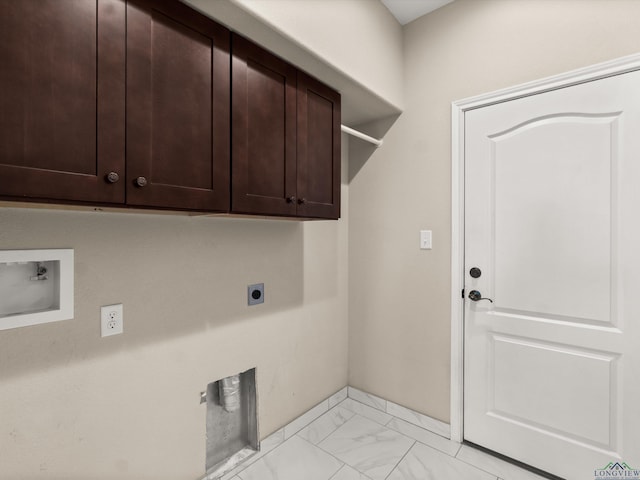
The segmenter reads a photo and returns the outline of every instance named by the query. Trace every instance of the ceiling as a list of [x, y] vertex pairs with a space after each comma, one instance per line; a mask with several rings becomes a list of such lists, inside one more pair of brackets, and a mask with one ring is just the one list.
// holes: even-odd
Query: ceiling
[[454, 1], [455, 0], [381, 0], [383, 4], [387, 7], [399, 22], [400, 24], [404, 25], [414, 20], [419, 17], [424, 15], [445, 5]]

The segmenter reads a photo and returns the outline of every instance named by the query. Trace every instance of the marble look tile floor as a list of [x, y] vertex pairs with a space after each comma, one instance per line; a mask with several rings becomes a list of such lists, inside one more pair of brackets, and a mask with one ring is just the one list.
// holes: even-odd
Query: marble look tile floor
[[332, 397], [300, 417], [262, 442], [264, 450], [225, 476], [221, 480], [543, 480], [541, 477], [467, 446], [463, 446], [406, 420], [406, 415], [395, 416], [384, 412], [392, 409], [363, 397], [359, 391], [347, 397], [342, 391]]

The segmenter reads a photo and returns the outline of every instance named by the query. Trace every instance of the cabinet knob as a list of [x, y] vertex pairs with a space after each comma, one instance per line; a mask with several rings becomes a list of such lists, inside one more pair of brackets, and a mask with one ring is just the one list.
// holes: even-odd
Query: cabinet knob
[[114, 171], [110, 172], [106, 175], [106, 181], [109, 183], [115, 183], [119, 181], [119, 174], [116, 172], [112, 172]]
[[301, 205], [306, 203], [306, 198], [301, 198], [299, 199], [298, 200], [298, 204], [300, 204]]
[[141, 187], [143, 187], [147, 185], [147, 180], [144, 176], [140, 176], [136, 178], [134, 182], [136, 186]]
[[286, 198], [286, 202], [289, 203], [294, 203], [296, 199], [295, 196], [290, 196]]

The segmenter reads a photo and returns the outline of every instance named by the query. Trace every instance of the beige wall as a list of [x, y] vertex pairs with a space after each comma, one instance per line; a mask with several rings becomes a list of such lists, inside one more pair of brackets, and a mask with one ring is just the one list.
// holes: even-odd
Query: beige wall
[[[45, 478], [70, 480], [113, 479], [195, 480], [205, 473], [205, 405], [199, 405], [199, 395], [210, 381], [257, 366], [260, 426], [262, 438], [347, 384], [347, 256], [348, 188], [343, 186], [343, 218], [339, 221], [302, 222], [278, 220], [204, 218], [162, 215], [0, 208], [0, 249], [39, 248], [73, 248], [75, 252], [75, 319], [0, 332], [0, 480]], [[100, 339], [99, 306], [124, 303], [124, 334]], [[247, 308], [247, 284], [265, 282], [265, 304]]]
[[[355, 169], [348, 186], [343, 184], [343, 217], [341, 221], [300, 223], [274, 220], [196, 218], [177, 216], [0, 209], [0, 245], [1, 249], [71, 247], [76, 253], [76, 314], [74, 320], [0, 332], [0, 478], [129, 479], [194, 479], [204, 471], [204, 407], [198, 404], [199, 393], [210, 381], [253, 366], [258, 368], [261, 430], [264, 436], [346, 384], [348, 376], [351, 384], [447, 421], [449, 413], [449, 226], [450, 101], [575, 68], [640, 50], [640, 1], [618, 0], [460, 0], [405, 27], [404, 113], [385, 137], [385, 145]], [[125, 334], [103, 339], [99, 338], [99, 306], [119, 302], [124, 304]], [[262, 281], [266, 282], [266, 305], [246, 308], [246, 284]], [[418, 229], [434, 229], [434, 250], [418, 251]], [[398, 68], [396, 62], [379, 63], [378, 69]], [[362, 50], [373, 58], [376, 50]], [[370, 29], [362, 38], [375, 37]]]
[[402, 28], [385, 6], [376, 0], [181, 0], [194, 8], [289, 61], [342, 93], [342, 119], [344, 124], [355, 125], [374, 119], [398, 114], [402, 109], [403, 71]]
[[403, 80], [402, 75], [402, 28], [389, 11], [381, 2], [373, 0], [306, 0], [302, 1], [290, 0], [231, 0], [268, 23], [287, 36], [298, 41], [301, 45], [391, 103], [397, 105], [402, 105]]
[[[350, 290], [350, 384], [392, 400], [445, 421], [449, 420], [450, 332], [450, 106], [452, 101], [551, 75], [640, 51], [640, 0], [458, 0], [406, 26], [404, 34], [405, 76], [405, 111], [385, 136], [384, 145], [367, 160], [350, 182], [350, 237], [349, 260]], [[430, 252], [417, 249], [419, 229], [433, 229], [434, 247]], [[361, 161], [352, 149], [350, 161], [355, 165]]]

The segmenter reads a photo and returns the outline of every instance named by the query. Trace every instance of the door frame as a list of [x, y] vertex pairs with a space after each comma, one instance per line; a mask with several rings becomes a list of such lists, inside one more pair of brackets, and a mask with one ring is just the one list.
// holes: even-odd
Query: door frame
[[464, 284], [464, 165], [465, 113], [470, 110], [572, 86], [604, 78], [640, 70], [640, 54], [634, 54], [602, 63], [481, 95], [451, 102], [451, 130], [452, 134], [451, 157], [451, 378], [450, 416], [451, 440], [461, 443], [464, 439], [463, 401], [464, 397], [464, 300], [461, 295]]

